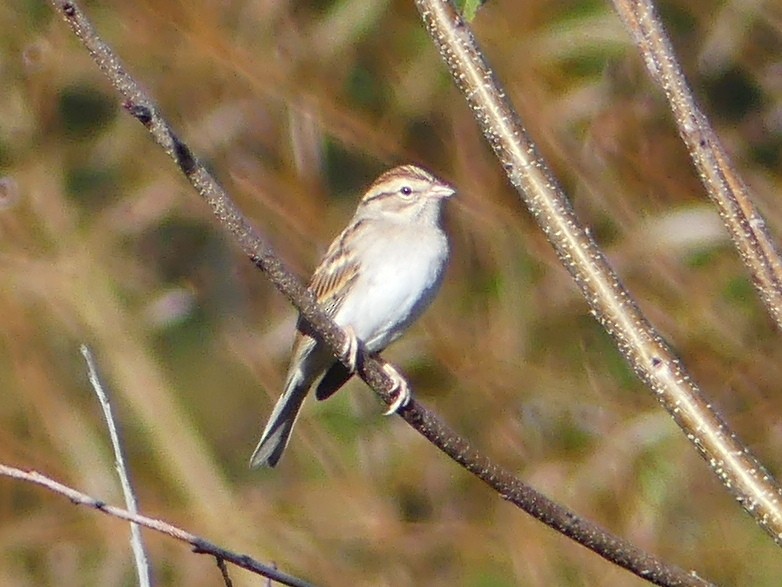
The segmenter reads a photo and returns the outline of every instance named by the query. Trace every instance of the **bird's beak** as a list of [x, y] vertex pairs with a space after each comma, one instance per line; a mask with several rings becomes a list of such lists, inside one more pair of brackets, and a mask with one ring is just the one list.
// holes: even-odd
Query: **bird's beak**
[[430, 193], [435, 197], [440, 198], [448, 198], [454, 195], [457, 191], [452, 186], [443, 183], [433, 186]]

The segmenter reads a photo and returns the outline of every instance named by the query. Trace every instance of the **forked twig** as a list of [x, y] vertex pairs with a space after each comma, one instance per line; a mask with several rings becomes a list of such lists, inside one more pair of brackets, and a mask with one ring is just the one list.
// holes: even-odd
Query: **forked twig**
[[311, 583], [279, 571], [275, 568], [261, 563], [246, 555], [236, 553], [218, 546], [209, 541], [163, 521], [138, 514], [134, 514], [124, 509], [109, 505], [104, 502], [54, 480], [35, 471], [24, 471], [20, 469], [0, 464], [0, 476], [3, 476], [36, 484], [66, 497], [74, 504], [86, 506], [117, 518], [143, 526], [189, 544], [196, 553], [211, 555], [218, 560], [228, 561], [237, 566], [291, 587], [314, 587]]

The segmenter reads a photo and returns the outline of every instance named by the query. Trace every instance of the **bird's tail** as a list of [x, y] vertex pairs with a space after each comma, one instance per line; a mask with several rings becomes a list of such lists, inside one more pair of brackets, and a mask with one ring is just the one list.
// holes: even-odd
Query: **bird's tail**
[[256, 468], [264, 466], [273, 467], [278, 463], [288, 443], [293, 428], [304, 400], [308, 392], [311, 382], [306, 380], [298, 373], [294, 373], [287, 383], [283, 393], [277, 402], [263, 432], [260, 440], [250, 460], [250, 468]]

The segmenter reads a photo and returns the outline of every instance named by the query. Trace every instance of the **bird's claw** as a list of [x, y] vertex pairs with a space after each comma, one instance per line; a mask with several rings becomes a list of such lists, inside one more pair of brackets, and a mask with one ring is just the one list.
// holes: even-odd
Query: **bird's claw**
[[396, 369], [390, 364], [386, 363], [383, 367], [384, 371], [392, 381], [392, 388], [388, 391], [396, 397], [383, 415], [390, 415], [397, 412], [401, 408], [407, 405], [411, 399], [411, 392], [406, 381]]
[[358, 356], [358, 340], [352, 327], [348, 326], [344, 330], [346, 338], [341, 351], [342, 356], [346, 360], [348, 369], [352, 373], [356, 371]]

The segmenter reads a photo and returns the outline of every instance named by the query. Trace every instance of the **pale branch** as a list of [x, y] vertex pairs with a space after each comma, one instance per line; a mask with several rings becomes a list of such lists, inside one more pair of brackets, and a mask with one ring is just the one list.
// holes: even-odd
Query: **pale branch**
[[652, 78], [665, 93], [682, 139], [687, 148], [710, 198], [716, 207], [742, 260], [748, 268], [761, 298], [778, 327], [782, 330], [782, 259], [765, 219], [754, 203], [749, 189], [737, 171], [705, 115], [698, 106], [651, 0], [613, 0], [614, 7], [632, 35]]
[[595, 317], [613, 339], [619, 350], [639, 377], [671, 415], [728, 490], [754, 519], [778, 544], [782, 544], [782, 488], [736, 436], [704, 397], [681, 361], [641, 311], [608, 262], [589, 232], [580, 224], [566, 196], [541, 156], [478, 46], [470, 27], [458, 13], [449, 0], [415, 0], [427, 30], [433, 40], [509, 179], [532, 214], [581, 291]]
[[[108, 430], [115, 457], [115, 468], [119, 477], [128, 513], [138, 515], [138, 505], [125, 464], [125, 461], [110, 403], [99, 377], [94, 357], [87, 345], [81, 345], [81, 352], [87, 364], [89, 380], [100, 402]], [[131, 522], [130, 526], [131, 534], [130, 542], [134, 556], [140, 587], [151, 587], [151, 573], [148, 560], [140, 530], [138, 524]]]
[[279, 571], [275, 568], [256, 561], [252, 557], [225, 549], [205, 539], [158, 519], [132, 513], [127, 510], [113, 506], [52, 479], [36, 471], [26, 471], [0, 463], [0, 475], [38, 485], [67, 498], [74, 504], [91, 508], [113, 517], [142, 526], [189, 544], [196, 553], [209, 555], [220, 561], [226, 561], [251, 572], [291, 587], [314, 587], [311, 583]]
[[[75, 2], [64, 0], [49, 0], [87, 49], [112, 84], [124, 97], [126, 109], [149, 130], [153, 138], [174, 161], [211, 208], [220, 222], [251, 260], [293, 304], [304, 318], [339, 359], [345, 334], [316, 304], [312, 295], [282, 263], [213, 177], [196, 158], [186, 144], [177, 137], [152, 100], [126, 71], [112, 50], [99, 38], [91, 24]], [[612, 562], [657, 585], [705, 586], [711, 584], [692, 573], [667, 564], [630, 543], [583, 519], [539, 493], [471, 447], [468, 441], [451, 430], [419, 402], [413, 400], [400, 410], [400, 415], [414, 428], [442, 451], [495, 490], [502, 497], [548, 525]], [[358, 375], [389, 405], [395, 398], [389, 392], [393, 383], [382, 368], [382, 359], [368, 355], [362, 347], [359, 351]]]

